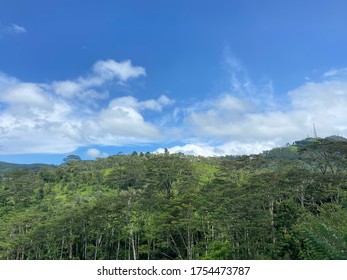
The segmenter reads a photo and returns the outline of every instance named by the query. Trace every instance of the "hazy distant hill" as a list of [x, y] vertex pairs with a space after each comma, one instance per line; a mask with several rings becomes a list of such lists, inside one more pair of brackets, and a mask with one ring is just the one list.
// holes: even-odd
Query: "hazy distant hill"
[[0, 161], [0, 173], [13, 170], [33, 170], [38, 169], [44, 167], [51, 167], [55, 165], [42, 164], [38, 163], [32, 164], [17, 164], [4, 162]]

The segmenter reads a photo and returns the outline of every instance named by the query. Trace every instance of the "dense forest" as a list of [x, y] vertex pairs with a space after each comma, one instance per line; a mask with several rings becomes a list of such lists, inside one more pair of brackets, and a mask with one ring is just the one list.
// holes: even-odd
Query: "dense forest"
[[171, 154], [166, 150], [164, 154], [138, 153], [112, 156], [91, 161], [83, 161], [78, 156], [69, 155], [60, 166], [41, 166], [37, 168], [11, 170], [10, 166], [0, 174], [0, 259], [151, 259], [302, 259], [347, 259], [347, 140], [337, 136], [325, 138], [310, 138], [257, 155], [216, 157], [197, 157], [180, 154]]

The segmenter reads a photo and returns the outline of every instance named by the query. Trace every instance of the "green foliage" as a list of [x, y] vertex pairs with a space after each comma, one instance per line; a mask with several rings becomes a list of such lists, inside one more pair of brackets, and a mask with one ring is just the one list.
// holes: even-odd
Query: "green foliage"
[[92, 161], [84, 161], [73, 155], [67, 157], [59, 167], [44, 166], [37, 170], [10, 170], [0, 174], [0, 259], [223, 259], [347, 259], [347, 150], [345, 138], [311, 139], [297, 142], [293, 145], [272, 150], [259, 155], [216, 158], [193, 157], [182, 154], [170, 154], [167, 149], [164, 154], [136, 153], [113, 156]]
[[302, 223], [298, 225], [301, 240], [302, 240], [303, 247], [300, 253], [300, 257], [306, 259], [347, 259], [347, 210], [339, 205], [330, 203], [319, 208], [320, 212], [318, 215], [308, 214], [305, 218]]

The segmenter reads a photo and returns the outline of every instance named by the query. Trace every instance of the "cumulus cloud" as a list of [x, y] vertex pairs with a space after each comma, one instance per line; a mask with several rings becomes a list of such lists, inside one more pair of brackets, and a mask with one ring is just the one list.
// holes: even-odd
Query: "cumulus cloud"
[[104, 61], [99, 61], [94, 65], [93, 70], [98, 75], [105, 80], [109, 80], [114, 78], [118, 78], [121, 82], [125, 82], [129, 79], [134, 78], [144, 75], [145, 77], [146, 73], [146, 72], [144, 68], [139, 66], [134, 66], [132, 65], [130, 60], [119, 62], [112, 60], [108, 60]]
[[[176, 102], [163, 94], [156, 99], [139, 99], [132, 96], [116, 96], [116, 92], [111, 94], [107, 91], [109, 83], [117, 83], [121, 88], [127, 81], [147, 75], [143, 67], [132, 65], [130, 60], [119, 62], [112, 60], [101, 60], [96, 62], [89, 73], [70, 80], [43, 83], [25, 82], [0, 72], [0, 154], [29, 153], [71, 153], [79, 147], [89, 147], [99, 145], [119, 146], [140, 145], [151, 143], [167, 143], [173, 140], [183, 144], [168, 148], [171, 153], [182, 152], [189, 154], [209, 156], [220, 156], [230, 154], [247, 154], [258, 153], [305, 137], [309, 134], [313, 135], [312, 128], [313, 122], [320, 137], [336, 134], [347, 137], [346, 109], [347, 105], [347, 76], [346, 69], [333, 69], [322, 75], [322, 80], [315, 81], [309, 80], [286, 94], [287, 104], [276, 102], [271, 80], [259, 85], [251, 81], [240, 62], [230, 59], [227, 64], [230, 70], [231, 82], [230, 87], [214, 99], [207, 99], [186, 107], [178, 106], [168, 113], [167, 108]], [[88, 157], [103, 157], [103, 152], [91, 147], [87, 152]], [[188, 139], [200, 139], [195, 142]]]
[[314, 82], [309, 82], [298, 88], [288, 93], [292, 101], [293, 108], [298, 110], [307, 116], [307, 121], [306, 126], [310, 125], [314, 122], [321, 136], [326, 136], [335, 133], [343, 135], [347, 135], [346, 122], [347, 94], [347, 80], [328, 80], [330, 81]]
[[95, 148], [92, 148], [88, 149], [86, 153], [89, 157], [94, 158], [100, 158], [107, 157], [108, 155], [107, 153], [103, 153], [99, 150]]
[[97, 125], [99, 128], [99, 133], [101, 137], [107, 132], [109, 134], [116, 137], [137, 137], [143, 139], [156, 139], [160, 138], [160, 133], [158, 129], [152, 124], [145, 121], [142, 115], [133, 108], [124, 106], [118, 106], [111, 103], [108, 108], [102, 110], [99, 115], [93, 126]]
[[[227, 144], [217, 147], [226, 152], [248, 151], [254, 153], [275, 143], [282, 145], [295, 140], [304, 138], [308, 135], [313, 135], [312, 130], [313, 122], [317, 128], [318, 136], [325, 137], [336, 133], [340, 135], [347, 135], [346, 111], [347, 105], [347, 80], [324, 80], [316, 82], [310, 81], [295, 89], [289, 91], [287, 95], [290, 103], [284, 107], [278, 104], [276, 108], [268, 108], [260, 106], [251, 99], [236, 97], [231, 93], [221, 95], [215, 100], [204, 101], [201, 106], [195, 106], [186, 116], [185, 121], [194, 133], [194, 136], [222, 141]], [[179, 149], [196, 148], [190, 145], [181, 147]], [[246, 145], [243, 143], [252, 143]]]
[[[36, 83], [24, 82], [0, 72], [0, 154], [38, 153], [69, 153], [82, 146], [99, 145], [129, 145], [151, 143], [159, 140], [163, 136], [159, 128], [150, 121], [146, 120], [142, 114], [143, 110], [151, 110], [159, 113], [164, 106], [172, 104], [172, 100], [165, 96], [161, 96], [157, 99], [138, 100], [130, 96], [125, 96], [109, 100], [109, 95], [105, 95], [106, 81], [124, 82], [129, 79], [138, 77], [145, 74], [144, 67], [132, 66], [130, 61], [117, 63], [109, 60], [105, 65], [102, 61], [97, 62], [92, 73], [73, 80], [61, 81], [55, 81], [51, 83]], [[90, 102], [98, 104], [97, 108], [90, 106]], [[112, 74], [104, 73], [103, 67]], [[108, 99], [102, 102], [98, 103], [99, 99]], [[96, 153], [95, 149], [88, 153]]]
[[120, 83], [124, 83], [128, 80], [142, 76], [146, 76], [146, 72], [144, 68], [139, 66], [133, 66], [130, 60], [119, 62], [112, 60], [100, 60], [95, 63], [90, 74], [85, 76], [81, 76], [74, 80], [60, 81], [55, 81], [51, 85], [56, 94], [64, 98], [72, 99], [77, 97], [81, 101], [85, 100], [106, 99], [108, 96], [107, 92], [103, 91], [100, 92], [95, 89], [105, 85], [106, 82], [113, 81]]
[[[183, 152], [189, 154], [213, 156], [232, 154], [249, 154], [256, 153], [289, 143], [313, 135], [313, 123], [315, 124], [319, 137], [324, 137], [335, 134], [347, 137], [347, 122], [346, 118], [347, 98], [347, 68], [331, 70], [323, 74], [322, 79], [317, 81], [308, 80], [302, 85], [289, 91], [286, 96], [287, 103], [277, 102], [274, 96], [274, 90], [271, 80], [257, 86], [249, 77], [241, 63], [229, 55], [226, 63], [229, 72], [230, 82], [229, 89], [215, 98], [201, 101], [180, 111], [184, 111], [184, 138], [198, 137], [202, 141], [196, 142], [182, 141], [182, 145], [169, 148], [169, 152]], [[216, 142], [221, 144], [211, 144]]]
[[39, 108], [50, 108], [51, 106], [48, 96], [44, 94], [44, 89], [39, 85], [32, 83], [20, 83], [8, 88], [3, 91], [0, 97], [0, 101], [8, 103], [14, 106], [22, 105], [27, 106]]

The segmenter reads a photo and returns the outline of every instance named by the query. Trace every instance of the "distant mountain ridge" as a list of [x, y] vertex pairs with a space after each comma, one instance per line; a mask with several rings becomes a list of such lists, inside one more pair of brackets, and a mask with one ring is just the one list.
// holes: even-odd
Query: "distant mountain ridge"
[[37, 163], [33, 164], [17, 164], [4, 162], [0, 161], [0, 173], [1, 173], [13, 170], [34, 170], [39, 169], [45, 167], [52, 167], [55, 165]]

